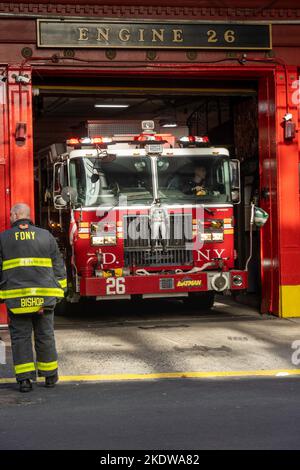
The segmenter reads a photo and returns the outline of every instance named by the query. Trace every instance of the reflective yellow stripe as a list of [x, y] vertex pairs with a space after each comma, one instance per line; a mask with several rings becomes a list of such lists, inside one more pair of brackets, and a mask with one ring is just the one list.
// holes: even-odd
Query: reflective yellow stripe
[[0, 298], [3, 299], [11, 299], [15, 298], [32, 296], [51, 297], [64, 297], [64, 293], [62, 289], [56, 288], [22, 288], [24, 289], [20, 289], [4, 290], [0, 291]]
[[23, 364], [15, 365], [14, 370], [15, 368], [15, 374], [20, 374], [28, 372], [35, 371], [35, 365], [32, 361], [31, 363], [27, 363]]
[[15, 314], [29, 313], [33, 313], [38, 311], [43, 307], [22, 307], [18, 308], [11, 308], [10, 311]]
[[58, 281], [61, 287], [62, 288], [66, 288], [67, 286], [67, 279], [62, 279], [64, 280], [60, 280]]
[[32, 266], [52, 268], [52, 262], [51, 258], [15, 258], [17, 259], [4, 260], [2, 270], [6, 270], [18, 267], [30, 267]]
[[38, 370], [45, 371], [50, 371], [54, 370], [58, 368], [58, 362], [56, 361], [51, 362], [47, 363], [43, 362], [37, 362], [37, 366]]

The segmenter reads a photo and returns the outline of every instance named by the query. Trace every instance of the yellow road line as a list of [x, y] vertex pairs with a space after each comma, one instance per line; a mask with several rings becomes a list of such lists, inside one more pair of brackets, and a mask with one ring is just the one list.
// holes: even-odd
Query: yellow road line
[[[276, 369], [274, 370], [254, 370], [232, 371], [219, 371], [197, 372], [172, 372], [158, 373], [136, 374], [109, 374], [87, 375], [76, 375], [60, 376], [60, 382], [91, 382], [114, 381], [143, 380], [168, 379], [171, 378], [199, 378], [204, 379], [208, 378], [241, 377], [268, 377], [300, 375], [300, 369]], [[15, 383], [15, 378], [0, 378], [0, 384]], [[44, 381], [41, 377], [38, 381]]]

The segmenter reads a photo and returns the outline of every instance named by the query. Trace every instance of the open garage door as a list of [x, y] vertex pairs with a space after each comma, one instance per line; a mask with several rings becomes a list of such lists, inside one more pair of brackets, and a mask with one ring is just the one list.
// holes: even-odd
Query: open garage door
[[[120, 135], [139, 135], [142, 120], [154, 120], [156, 130], [160, 135], [172, 134], [176, 140], [183, 136], [208, 136], [211, 146], [227, 149], [231, 159], [239, 160], [241, 168], [241, 203], [234, 206], [234, 264], [237, 269], [244, 269], [249, 256], [250, 236], [249, 231], [250, 201], [258, 201], [259, 183], [257, 85], [255, 81], [209, 81], [195, 79], [177, 80], [168, 79], [167, 83], [160, 79], [133, 79], [123, 78], [104, 80], [88, 80], [59, 77], [45, 79], [39, 76], [35, 78], [33, 89], [35, 174], [36, 204], [37, 222], [53, 230], [53, 222], [49, 208], [45, 203], [53, 181], [40, 159], [44, 151], [55, 144], [63, 146], [69, 138]], [[260, 259], [259, 232], [253, 232], [253, 256], [249, 265], [247, 296], [243, 295], [258, 306], [260, 297]]]

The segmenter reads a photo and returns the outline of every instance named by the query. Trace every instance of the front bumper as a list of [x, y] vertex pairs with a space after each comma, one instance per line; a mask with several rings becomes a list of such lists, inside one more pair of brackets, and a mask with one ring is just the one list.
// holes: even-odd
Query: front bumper
[[[196, 273], [167, 274], [135, 275], [120, 277], [83, 277], [80, 281], [80, 296], [95, 297], [99, 299], [119, 299], [130, 298], [134, 295], [141, 295], [144, 297], [159, 297], [186, 296], [190, 292], [200, 292], [211, 291], [220, 292], [225, 289], [236, 290], [245, 289], [247, 286], [247, 271], [234, 270], [222, 273], [226, 280], [223, 284], [222, 290], [217, 290], [218, 282], [214, 282], [221, 273], [217, 271], [208, 271]], [[239, 276], [242, 282], [237, 286], [235, 282], [236, 276]]]

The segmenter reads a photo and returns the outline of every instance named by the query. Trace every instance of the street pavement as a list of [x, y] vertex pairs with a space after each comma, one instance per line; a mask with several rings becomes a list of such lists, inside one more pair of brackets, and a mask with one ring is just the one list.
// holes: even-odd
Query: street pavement
[[[124, 374], [147, 374], [189, 372], [207, 372], [284, 370], [299, 369], [299, 365], [293, 363], [292, 356], [295, 352], [294, 343], [300, 339], [300, 319], [282, 319], [267, 315], [260, 315], [255, 308], [235, 303], [229, 297], [219, 297], [213, 310], [202, 312], [190, 309], [180, 301], [145, 301], [138, 303], [126, 302], [114, 302], [90, 303], [75, 305], [68, 317], [56, 317], [56, 334], [60, 375], [65, 376]], [[7, 347], [7, 365], [0, 365], [0, 383], [4, 379], [13, 377], [13, 372], [9, 334], [4, 330], [0, 334]]]
[[291, 377], [227, 379], [229, 378], [207, 380], [183, 379], [120, 382], [59, 384], [55, 389], [45, 389], [40, 383], [32, 393], [24, 395], [19, 393], [12, 384], [0, 386], [0, 449], [95, 449], [99, 450], [132, 449], [188, 450], [215, 449], [300, 449], [300, 379]]
[[[55, 389], [45, 389], [42, 383], [36, 383], [34, 392], [24, 395], [19, 393], [14, 380], [9, 335], [7, 329], [0, 330], [0, 336], [6, 346], [7, 364], [0, 365], [0, 449], [163, 449], [300, 449], [300, 409], [299, 405], [300, 383], [300, 355], [294, 347], [300, 339], [300, 319], [282, 319], [267, 315], [260, 315], [255, 307], [238, 304], [226, 297], [219, 297], [213, 310], [201, 312], [176, 301], [163, 301], [84, 303], [74, 306], [68, 316], [56, 317], [55, 325], [61, 382]], [[179, 378], [190, 375], [200, 378]]]

